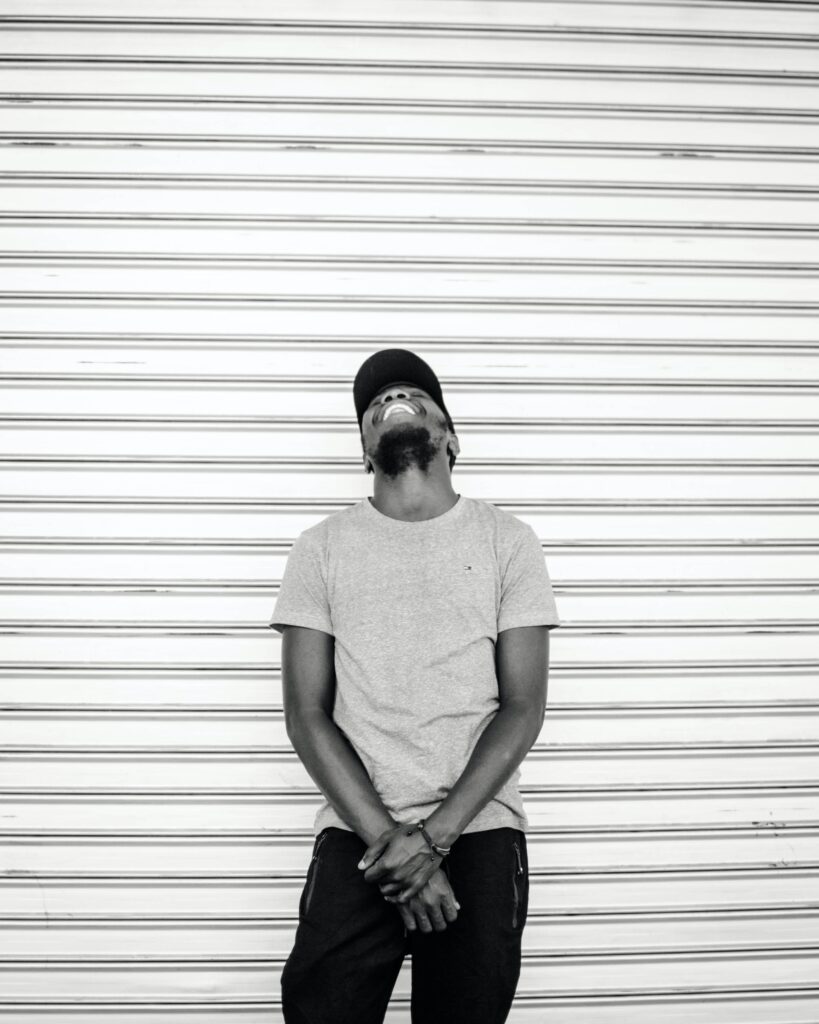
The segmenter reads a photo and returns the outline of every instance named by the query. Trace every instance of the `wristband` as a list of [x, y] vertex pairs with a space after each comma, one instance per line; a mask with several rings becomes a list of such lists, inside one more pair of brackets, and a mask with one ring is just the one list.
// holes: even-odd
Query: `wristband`
[[427, 844], [434, 853], [443, 858], [450, 853], [452, 847], [443, 847], [434, 843], [425, 827], [425, 822], [423, 819], [416, 823], [416, 828], [422, 835]]

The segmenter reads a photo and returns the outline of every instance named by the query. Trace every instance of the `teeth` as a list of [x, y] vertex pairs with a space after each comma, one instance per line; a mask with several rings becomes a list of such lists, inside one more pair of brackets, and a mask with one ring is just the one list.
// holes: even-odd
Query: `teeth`
[[384, 419], [385, 420], [394, 412], [399, 410], [403, 410], [412, 414], [414, 414], [414, 410], [407, 406], [402, 404], [395, 404], [390, 407], [385, 414]]

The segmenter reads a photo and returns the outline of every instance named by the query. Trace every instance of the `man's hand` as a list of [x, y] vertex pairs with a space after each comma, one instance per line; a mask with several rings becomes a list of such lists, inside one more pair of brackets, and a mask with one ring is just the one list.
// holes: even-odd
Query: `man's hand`
[[381, 834], [375, 842], [367, 849], [358, 866], [365, 871], [365, 881], [378, 883], [384, 894], [397, 898], [398, 902], [405, 903], [418, 894], [438, 869], [442, 860], [440, 856], [433, 854], [420, 832], [411, 825], [400, 824]]
[[423, 932], [442, 931], [446, 929], [447, 923], [453, 923], [457, 918], [457, 912], [460, 908], [445, 872], [438, 868], [419, 892], [405, 904], [395, 903], [408, 931], [415, 931], [418, 927]]

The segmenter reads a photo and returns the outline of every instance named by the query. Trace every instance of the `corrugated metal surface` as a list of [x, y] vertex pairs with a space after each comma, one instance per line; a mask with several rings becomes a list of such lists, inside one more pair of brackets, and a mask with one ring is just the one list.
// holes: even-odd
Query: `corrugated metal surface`
[[[542, 538], [564, 626], [553, 638], [547, 723], [521, 777], [530, 820], [531, 904], [513, 1023], [805, 1024], [819, 1020], [819, 694], [817, 690], [817, 273], [819, 269], [819, 5], [810, 3], [280, 2], [0, 2], [0, 226], [2, 549], [0, 1011], [10, 1024], [80, 1020], [262, 1024], [279, 1019], [279, 972], [292, 943], [318, 794], [289, 746], [281, 711], [278, 636], [266, 626], [291, 541], [305, 527], [369, 493], [352, 407], [351, 380], [364, 356], [388, 343], [416, 348], [439, 371], [461, 442], [457, 490], [496, 502], [532, 524]], [[387, 1021], [408, 1022], [409, 964], [404, 964]]]

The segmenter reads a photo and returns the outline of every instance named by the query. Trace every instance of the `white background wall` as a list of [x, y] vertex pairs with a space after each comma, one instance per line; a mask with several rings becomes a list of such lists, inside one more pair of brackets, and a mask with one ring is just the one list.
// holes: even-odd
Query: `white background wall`
[[[547, 723], [523, 770], [532, 879], [519, 994], [510, 1023], [806, 1024], [819, 1019], [819, 814], [817, 645], [817, 361], [819, 5], [810, 3], [366, 2], [0, 0], [0, 401], [2, 662], [0, 666], [0, 1013], [9, 1024], [104, 1020], [109, 1024], [268, 1024], [279, 1020], [279, 972], [291, 946], [319, 796], [288, 743], [281, 710], [280, 636], [266, 627], [291, 541], [306, 527], [368, 494], [352, 400], [353, 374], [369, 352], [396, 344], [417, 350], [439, 373], [462, 446], [454, 486], [518, 514], [541, 535], [564, 626], [553, 634]], [[388, 1024], [408, 1022], [409, 962], [397, 983]]]

